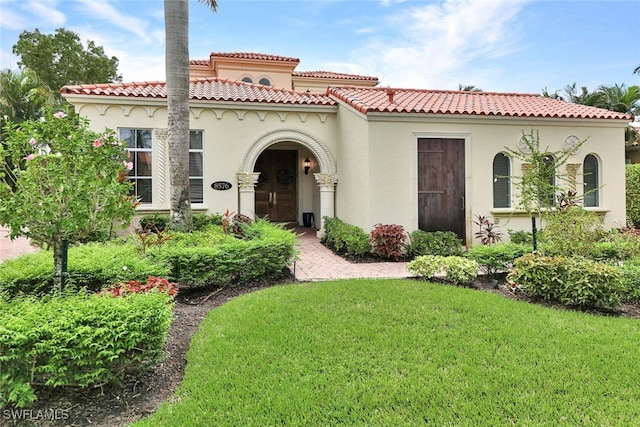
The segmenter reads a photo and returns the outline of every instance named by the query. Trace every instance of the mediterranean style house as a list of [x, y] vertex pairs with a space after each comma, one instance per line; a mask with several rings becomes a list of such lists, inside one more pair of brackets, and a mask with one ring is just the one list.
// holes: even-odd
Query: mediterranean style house
[[[511, 178], [527, 167], [508, 150], [527, 149], [522, 143], [523, 136], [534, 132], [549, 151], [571, 150], [566, 169], [569, 189], [585, 194], [583, 206], [602, 215], [607, 228], [625, 223], [625, 129], [634, 118], [629, 115], [530, 94], [428, 90], [380, 87], [376, 77], [318, 71], [297, 72], [298, 58], [253, 53], [211, 53], [209, 60], [191, 60], [190, 107], [190, 164], [191, 200], [194, 211], [217, 213], [229, 211], [314, 227], [322, 234], [322, 218], [336, 216], [369, 232], [377, 223], [402, 225], [409, 232], [417, 229], [454, 231], [467, 244], [473, 244], [475, 216], [492, 216], [504, 229], [530, 230], [530, 217], [516, 209], [519, 199]], [[129, 148], [135, 166], [130, 175], [142, 203], [139, 213], [165, 211], [169, 209], [168, 184], [166, 83], [162, 82], [143, 82], [66, 86], [60, 91], [80, 115], [89, 118], [94, 129], [115, 128]], [[586, 140], [576, 151], [575, 143]]]

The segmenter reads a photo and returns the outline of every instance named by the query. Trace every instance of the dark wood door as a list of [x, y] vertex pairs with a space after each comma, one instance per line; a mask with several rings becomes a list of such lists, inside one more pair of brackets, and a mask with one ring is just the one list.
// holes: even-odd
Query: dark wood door
[[297, 152], [293, 150], [272, 150], [263, 152], [257, 160], [254, 171], [261, 173], [255, 193], [255, 205], [256, 215], [261, 218], [266, 217], [275, 222], [291, 222], [297, 220], [297, 178], [296, 174], [297, 168]]
[[426, 138], [419, 138], [418, 143], [418, 191], [419, 229], [426, 231], [453, 231], [465, 242], [465, 175], [464, 152], [464, 139]]

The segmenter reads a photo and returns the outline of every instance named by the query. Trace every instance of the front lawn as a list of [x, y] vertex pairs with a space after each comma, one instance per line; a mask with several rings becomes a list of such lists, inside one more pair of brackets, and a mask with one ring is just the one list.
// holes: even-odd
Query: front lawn
[[244, 295], [209, 313], [191, 343], [184, 380], [174, 398], [162, 405], [156, 414], [135, 425], [237, 426], [242, 425], [457, 425], [636, 425], [640, 419], [640, 323], [635, 319], [605, 317], [538, 306], [478, 291], [411, 280], [348, 280], [280, 286]]

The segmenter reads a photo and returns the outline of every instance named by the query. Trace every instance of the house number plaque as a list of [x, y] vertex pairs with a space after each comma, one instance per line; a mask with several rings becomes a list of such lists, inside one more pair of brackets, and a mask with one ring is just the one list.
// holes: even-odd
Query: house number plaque
[[215, 190], [228, 190], [232, 188], [232, 184], [230, 182], [224, 181], [216, 181], [211, 184], [211, 188]]

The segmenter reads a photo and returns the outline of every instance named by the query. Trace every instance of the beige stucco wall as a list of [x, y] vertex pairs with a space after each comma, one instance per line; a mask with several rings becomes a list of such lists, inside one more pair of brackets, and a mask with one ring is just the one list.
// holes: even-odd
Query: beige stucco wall
[[[234, 212], [239, 212], [237, 173], [242, 171], [242, 162], [247, 153], [260, 144], [263, 148], [298, 149], [297, 187], [298, 191], [298, 218], [302, 224], [302, 212], [313, 212], [317, 223], [320, 215], [319, 190], [313, 174], [320, 171], [318, 162], [311, 149], [294, 140], [317, 141], [325, 145], [327, 150], [334, 154], [337, 147], [335, 107], [303, 107], [275, 108], [271, 105], [219, 105], [191, 103], [190, 129], [203, 131], [204, 145], [204, 203], [191, 205], [194, 210], [221, 213], [228, 209]], [[104, 98], [96, 105], [90, 105], [83, 96], [83, 103], [74, 100], [78, 114], [90, 118], [92, 130], [100, 131], [107, 127], [113, 129], [129, 127], [138, 128], [166, 129], [167, 117], [165, 102], [146, 101], [145, 106], [136, 103], [104, 105]], [[169, 210], [169, 175], [166, 144], [154, 131], [153, 150], [153, 203], [140, 205], [139, 212]], [[210, 185], [216, 181], [227, 181], [233, 184], [232, 190], [223, 191], [212, 189]], [[308, 157], [313, 163], [308, 175], [304, 175], [303, 160]]]
[[[539, 132], [541, 146], [553, 151], [561, 150], [564, 139], [571, 134], [588, 141], [567, 162], [581, 164], [587, 154], [594, 154], [600, 162], [600, 206], [593, 209], [604, 215], [605, 227], [610, 228], [625, 222], [624, 131], [626, 124], [616, 121], [499, 118], [493, 117], [430, 116], [410, 114], [372, 114], [366, 116], [343, 104], [333, 107], [211, 102], [196, 102], [191, 105], [191, 130], [204, 130], [204, 204], [193, 204], [193, 209], [219, 213], [239, 210], [237, 173], [245, 171], [247, 155], [269, 147], [298, 149], [298, 219], [301, 224], [303, 212], [314, 212], [317, 227], [321, 225], [320, 193], [314, 172], [336, 172], [338, 177], [335, 195], [335, 215], [370, 232], [376, 223], [401, 224], [410, 232], [418, 228], [417, 168], [417, 139], [421, 137], [463, 138], [465, 142], [466, 203], [465, 208], [467, 242], [472, 242], [476, 227], [473, 223], [475, 215], [492, 215], [506, 238], [508, 229], [530, 231], [530, 218], [512, 209], [494, 209], [492, 205], [493, 157], [507, 148], [516, 149], [522, 133]], [[121, 127], [166, 129], [166, 100], [68, 96], [80, 114], [89, 118], [93, 129], [100, 131], [106, 127], [116, 129]], [[153, 167], [154, 204], [141, 206], [140, 212], [169, 209], [169, 176], [166, 145], [156, 134], [154, 138]], [[321, 170], [319, 155], [335, 160], [336, 171]], [[216, 191], [209, 186], [213, 181], [227, 181], [233, 184], [232, 190]], [[517, 159], [512, 159], [511, 174], [518, 174], [522, 167]], [[310, 173], [304, 176], [303, 161], [308, 156], [312, 162]]]
[[[494, 156], [506, 148], [517, 149], [519, 140], [523, 133], [539, 132], [541, 147], [548, 147], [551, 152], [562, 150], [562, 143], [567, 136], [574, 135], [587, 140], [577, 153], [569, 158], [567, 163], [579, 163], [581, 173], [583, 158], [588, 154], [593, 154], [599, 159], [600, 173], [600, 207], [591, 209], [604, 215], [605, 227], [610, 228], [625, 222], [624, 153], [624, 123], [605, 121], [528, 120], [497, 118], [430, 117], [396, 114], [392, 116], [380, 115], [369, 117], [368, 142], [360, 145], [368, 148], [367, 161], [368, 167], [366, 185], [367, 190], [359, 200], [362, 205], [367, 207], [366, 214], [348, 216], [352, 222], [369, 231], [377, 222], [401, 224], [410, 232], [418, 228], [417, 185], [417, 138], [422, 137], [465, 138], [466, 208], [465, 212], [467, 241], [471, 243], [475, 230], [473, 222], [475, 215], [492, 215], [499, 223], [506, 238], [508, 229], [530, 231], [531, 219], [513, 209], [494, 209], [492, 194], [493, 173], [492, 166]], [[349, 157], [341, 157], [341, 170], [350, 170], [353, 166]], [[513, 158], [512, 163], [512, 174], [519, 174], [521, 170], [520, 160]], [[337, 199], [345, 204], [349, 198]], [[338, 192], [343, 192], [343, 179]], [[340, 213], [346, 209], [339, 204]], [[513, 200], [512, 206], [517, 205], [517, 200]], [[514, 187], [512, 194], [517, 192]]]

